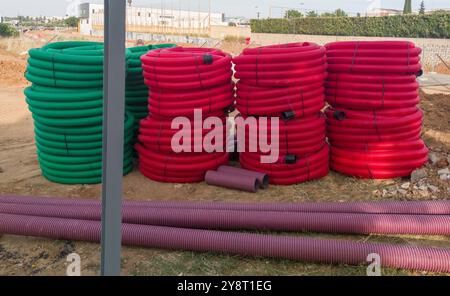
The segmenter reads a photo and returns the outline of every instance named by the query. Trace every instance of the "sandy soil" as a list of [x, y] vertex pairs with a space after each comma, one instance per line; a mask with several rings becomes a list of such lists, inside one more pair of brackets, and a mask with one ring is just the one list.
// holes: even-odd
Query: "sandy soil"
[[[428, 182], [438, 187], [440, 191], [431, 193], [425, 196], [412, 193], [406, 196], [387, 196], [380, 193], [384, 190], [398, 186], [409, 180], [403, 179], [380, 181], [350, 178], [333, 172], [321, 180], [285, 187], [273, 186], [256, 194], [246, 193], [199, 184], [166, 184], [154, 182], [143, 177], [136, 169], [124, 178], [124, 194], [127, 199], [140, 200], [194, 200], [223, 201], [332, 201], [398, 199], [448, 199], [450, 194], [450, 183], [439, 180], [435, 171], [448, 163], [441, 163], [436, 165], [427, 164]], [[82, 185], [70, 186], [51, 183], [41, 176], [35, 153], [33, 134], [33, 123], [22, 93], [26, 83], [17, 73], [23, 73], [26, 62], [24, 58], [0, 51], [0, 194], [6, 194], [65, 197], [70, 198], [100, 198], [100, 185]], [[123, 274], [130, 275], [197, 275], [286, 274], [293, 275], [298, 274], [361, 275], [365, 274], [365, 267], [336, 266], [309, 264], [280, 260], [245, 258], [237, 256], [202, 254], [125, 247], [123, 251]], [[82, 261], [82, 274], [87, 275], [99, 274], [100, 264], [99, 245], [81, 242], [61, 241], [6, 235], [0, 236], [0, 275], [64, 275], [66, 267], [66, 255], [74, 251], [80, 254]], [[426, 113], [424, 131], [424, 138], [431, 150], [446, 156], [450, 153], [450, 96], [440, 95], [427, 95], [422, 93], [422, 107]], [[442, 247], [450, 247], [450, 237], [390, 236], [338, 236], [313, 234], [318, 237], [346, 238], [365, 242], [373, 241]], [[427, 274], [392, 270], [387, 270], [385, 274]]]

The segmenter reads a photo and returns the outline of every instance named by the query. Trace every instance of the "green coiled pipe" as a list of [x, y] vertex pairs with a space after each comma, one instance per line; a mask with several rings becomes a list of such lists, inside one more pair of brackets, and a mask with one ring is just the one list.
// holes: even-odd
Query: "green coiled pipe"
[[168, 48], [176, 46], [175, 44], [158, 44], [156, 45], [149, 45], [133, 47], [128, 49], [130, 53], [129, 59], [127, 61], [126, 99], [127, 106], [127, 110], [131, 112], [135, 117], [135, 130], [137, 130], [140, 120], [148, 115], [148, 87], [145, 85], [142, 70], [141, 56], [152, 50], [163, 48]]
[[[50, 181], [66, 184], [93, 184], [101, 182], [102, 175], [103, 85], [103, 44], [96, 42], [74, 41], [51, 43], [41, 48], [29, 50], [28, 68], [25, 77], [33, 84], [24, 91], [28, 105], [34, 119], [37, 156], [43, 175]], [[135, 119], [132, 113], [127, 110], [124, 119], [124, 163], [123, 174], [129, 173], [133, 167], [133, 153], [132, 142], [134, 137]], [[133, 54], [128, 49], [126, 53], [127, 61]]]

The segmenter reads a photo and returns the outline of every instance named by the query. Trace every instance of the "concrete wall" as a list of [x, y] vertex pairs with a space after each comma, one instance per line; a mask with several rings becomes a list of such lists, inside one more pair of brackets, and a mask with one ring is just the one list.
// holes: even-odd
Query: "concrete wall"
[[403, 38], [381, 37], [366, 37], [344, 36], [305, 35], [289, 34], [278, 34], [256, 33], [251, 33], [251, 40], [253, 44], [264, 45], [284, 43], [306, 41], [317, 43], [323, 45], [330, 42], [341, 41], [360, 40], [364, 41], [375, 40], [407, 40], [415, 43], [419, 47], [423, 48], [422, 57], [422, 63], [426, 71], [436, 71], [438, 65], [441, 69], [443, 64], [438, 55], [450, 66], [450, 39], [438, 39], [416, 38]]
[[[196, 46], [209, 47], [214, 47], [219, 44], [220, 40], [202, 37], [189, 36], [183, 35], [174, 35], [166, 34], [150, 33], [126, 32], [126, 38], [129, 42], [140, 39], [146, 41], [161, 43], [191, 44]], [[103, 36], [103, 30], [97, 30], [95, 29], [91, 31], [91, 36]]]
[[223, 39], [227, 36], [242, 37], [246, 38], [251, 36], [251, 31], [250, 27], [243, 27], [221, 26], [211, 26], [211, 30], [210, 35], [211, 38], [219, 39]]

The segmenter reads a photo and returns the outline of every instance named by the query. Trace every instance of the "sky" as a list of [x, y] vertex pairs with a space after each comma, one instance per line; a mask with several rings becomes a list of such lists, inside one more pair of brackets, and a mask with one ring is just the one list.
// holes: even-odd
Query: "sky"
[[[301, 10], [332, 11], [340, 7], [354, 15], [358, 12], [364, 13], [371, 2], [381, 2], [381, 7], [386, 8], [403, 9], [404, 0], [377, 0], [373, 1], [367, 0], [292, 0], [211, 0], [212, 11], [225, 13], [226, 17], [241, 16], [251, 18], [256, 18], [258, 11], [263, 19], [269, 16], [270, 7], [272, 7], [272, 16], [277, 17], [281, 16], [283, 7], [301, 8]], [[0, 16], [9, 16], [24, 15], [37, 16], [41, 15], [50, 16], [61, 16], [66, 14], [66, 8], [71, 0], [0, 0], [2, 3], [0, 6]], [[180, 2], [182, 8], [186, 9], [189, 3], [192, 10], [197, 9], [199, 1], [201, 10], [207, 10], [207, 6], [208, 0], [133, 0], [134, 5], [145, 6], [160, 7], [162, 1], [167, 8], [173, 7], [178, 8]], [[450, 0], [424, 0], [426, 9], [446, 8], [450, 8]], [[421, 0], [413, 0], [412, 3], [413, 10], [418, 10], [420, 5]], [[102, 0], [83, 0], [81, 2], [102, 3]]]

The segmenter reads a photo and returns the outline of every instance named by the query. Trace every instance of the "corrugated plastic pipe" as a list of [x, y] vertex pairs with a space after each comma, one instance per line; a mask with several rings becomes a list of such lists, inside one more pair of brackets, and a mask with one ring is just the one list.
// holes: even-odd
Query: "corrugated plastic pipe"
[[[444, 215], [450, 215], [450, 201], [443, 200], [439, 201], [384, 201], [374, 202], [370, 201], [348, 202], [319, 202], [275, 203], [247, 203], [225, 202], [203, 202], [181, 201], [132, 201], [128, 200], [124, 202], [124, 207], [138, 207], [171, 208], [169, 209], [181, 208], [219, 210], [258, 211], [279, 211], [306, 212], [351, 213], [396, 214]], [[0, 197], [0, 203], [46, 204], [49, 205], [100, 205], [100, 201], [93, 199], [75, 199], [42, 197], [24, 196], [4, 195]]]
[[[450, 215], [400, 215], [378, 214], [342, 213], [314, 213], [292, 212], [252, 211], [184, 209], [156, 208], [124, 207], [122, 214], [124, 223], [148, 225], [203, 229], [242, 230], [271, 230], [275, 231], [343, 233], [362, 234], [405, 234], [428, 235], [450, 235]], [[33, 216], [38, 216], [101, 221], [101, 206], [67, 206], [12, 204], [0, 204], [0, 213]]]
[[269, 176], [265, 173], [238, 168], [224, 165], [225, 166], [220, 166], [217, 170], [218, 172], [222, 172], [242, 176], [248, 176], [256, 178], [259, 182], [260, 187], [263, 188], [267, 188], [269, 184]]
[[238, 175], [229, 173], [210, 170], [206, 172], [205, 178], [205, 182], [209, 185], [220, 186], [228, 188], [251, 192], [257, 192], [259, 187], [260, 187], [260, 183], [258, 179], [254, 176], [242, 175]]
[[[369, 254], [375, 253], [381, 256], [381, 266], [387, 267], [435, 272], [450, 272], [450, 250], [445, 249], [371, 243], [364, 243], [348, 241], [319, 239], [300, 237], [267, 235], [203, 230], [185, 229], [166, 227], [129, 224], [122, 224], [122, 243], [125, 245], [188, 251], [228, 253], [247, 256], [268, 257], [331, 264], [338, 263], [356, 265], [366, 263]], [[34, 236], [56, 239], [81, 240], [95, 242], [100, 242], [101, 222], [93, 221], [28, 216], [0, 214], [0, 232], [8, 234]]]

